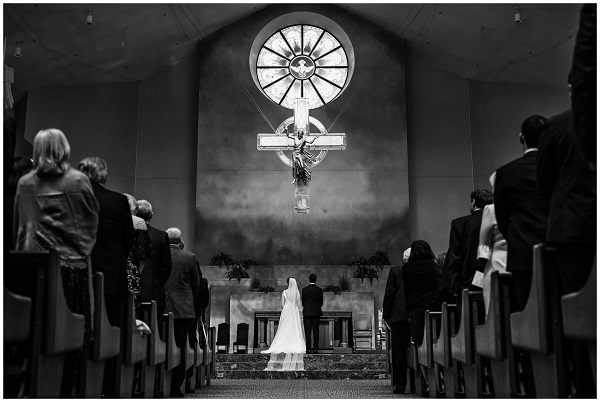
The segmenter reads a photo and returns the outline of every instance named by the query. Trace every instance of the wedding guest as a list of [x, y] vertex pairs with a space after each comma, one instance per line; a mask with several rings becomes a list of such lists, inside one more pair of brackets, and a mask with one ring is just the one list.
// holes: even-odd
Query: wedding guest
[[71, 167], [68, 161], [70, 154], [70, 146], [64, 133], [57, 129], [52, 128], [39, 131], [33, 141], [33, 170], [19, 179], [15, 197], [14, 228], [15, 250], [21, 251], [56, 250], [58, 254], [64, 294], [67, 306], [73, 312], [84, 316], [84, 346], [81, 350], [66, 353], [62, 380], [60, 397], [71, 397], [73, 389], [77, 361], [93, 341], [91, 287], [91, 268], [87, 262], [96, 241], [99, 206], [87, 176]]
[[[186, 336], [192, 345], [195, 340], [195, 325], [197, 321], [197, 312], [200, 308], [201, 302], [201, 285], [197, 267], [197, 259], [193, 253], [183, 250], [184, 244], [181, 235], [181, 231], [177, 228], [169, 228], [166, 233], [170, 243], [170, 258], [172, 258], [172, 271], [166, 285], [166, 310], [174, 314], [174, 327], [176, 345], [184, 351]], [[174, 369], [172, 373], [170, 393], [171, 397], [184, 397], [180, 389], [185, 379], [185, 367], [181, 364]], [[186, 393], [194, 393], [194, 389], [186, 388]]]
[[[489, 204], [484, 207], [479, 235], [479, 243], [477, 253], [477, 258], [482, 259], [486, 261], [483, 272], [477, 271], [473, 280], [473, 285], [482, 288], [485, 312], [485, 316], [487, 316], [490, 298], [491, 273], [494, 271], [506, 272], [507, 252], [507, 242], [498, 229], [495, 213], [495, 208], [494, 204]], [[494, 188], [496, 173], [494, 171], [489, 180], [493, 190]]]
[[[541, 136], [537, 160], [537, 185], [542, 195], [550, 205], [546, 243], [554, 247], [559, 277], [559, 291], [562, 295], [578, 291], [582, 288], [588, 279], [593, 265], [596, 251], [596, 178], [577, 149], [571, 109], [547, 120]], [[586, 341], [572, 341], [572, 354], [575, 372], [575, 397], [584, 398], [595, 396], [595, 386]]]
[[155, 300], [157, 305], [159, 320], [159, 327], [165, 310], [165, 285], [171, 274], [172, 266], [171, 250], [168, 236], [166, 232], [153, 227], [149, 224], [153, 216], [153, 212], [152, 205], [146, 200], [139, 200], [137, 204], [138, 205], [137, 216], [143, 219], [147, 226], [151, 241], [152, 253], [150, 259], [146, 261], [144, 269], [141, 274], [142, 286], [142, 301], [147, 302]]
[[[482, 210], [485, 205], [491, 204], [493, 199], [490, 191], [486, 189], [478, 189], [470, 193], [470, 215], [454, 219], [451, 223], [451, 231], [447, 256], [448, 272], [450, 280], [450, 285], [452, 293], [459, 295], [464, 288], [471, 289], [471, 284], [476, 271], [481, 263], [477, 261], [477, 250], [479, 239], [479, 231], [481, 223]], [[460, 303], [460, 296], [458, 300]]]
[[514, 290], [512, 311], [521, 311], [525, 306], [531, 285], [533, 252], [533, 246], [544, 241], [546, 232], [549, 209], [548, 203], [537, 189], [536, 174], [536, 163], [539, 140], [546, 119], [538, 115], [529, 116], [522, 124], [519, 139], [525, 150], [523, 156], [497, 169], [494, 191], [494, 202], [498, 228], [507, 242], [507, 271], [511, 273]]
[[[87, 157], [79, 162], [78, 169], [88, 177], [91, 183], [93, 192], [99, 204], [97, 240], [92, 252], [91, 258], [93, 272], [102, 272], [104, 277], [105, 308], [111, 325], [121, 328], [121, 335], [124, 340], [125, 332], [126, 306], [128, 291], [127, 258], [132, 248], [134, 239], [134, 233], [128, 201], [124, 195], [110, 190], [105, 187], [108, 175], [107, 164], [101, 157]], [[121, 353], [115, 357], [107, 360], [105, 367], [105, 377], [103, 394], [109, 397], [119, 395], [114, 388], [123, 357]]]
[[[144, 220], [136, 215], [138, 211], [138, 204], [136, 199], [129, 194], [124, 194], [127, 198], [131, 214], [132, 224], [134, 231], [134, 243], [127, 259], [127, 277], [129, 290], [133, 291], [136, 310], [143, 300], [142, 293], [142, 286], [141, 273], [144, 269], [147, 262], [151, 260], [153, 249], [152, 251], [151, 239], [148, 228]], [[161, 319], [159, 315], [159, 325]]]
[[441, 275], [433, 252], [427, 242], [422, 240], [412, 241], [410, 255], [408, 260], [402, 269], [403, 282], [406, 301], [405, 307], [408, 312], [411, 330], [411, 334], [413, 341], [416, 345], [420, 346], [423, 340], [424, 324], [424, 314], [426, 310], [439, 311], [440, 307], [437, 298], [437, 291], [439, 288]]
[[406, 392], [407, 378], [407, 349], [410, 345], [411, 335], [411, 330], [408, 312], [406, 308], [406, 300], [403, 282], [402, 265], [391, 265], [386, 284], [383, 302], [383, 319], [389, 324], [391, 331], [391, 341], [393, 373], [394, 394], [402, 394]]
[[8, 174], [7, 180], [5, 181], [4, 204], [4, 249], [8, 250], [12, 249], [14, 243], [13, 238], [13, 227], [14, 205], [14, 200], [19, 179], [24, 175], [30, 172], [33, 168], [33, 162], [30, 158], [19, 156], [15, 158]]

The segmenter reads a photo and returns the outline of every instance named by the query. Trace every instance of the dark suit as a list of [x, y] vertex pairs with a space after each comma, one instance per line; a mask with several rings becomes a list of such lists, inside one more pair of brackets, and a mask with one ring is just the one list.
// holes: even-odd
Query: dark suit
[[452, 221], [448, 252], [446, 256], [451, 289], [454, 294], [460, 294], [463, 288], [469, 288], [477, 270], [483, 271], [483, 264], [477, 261], [477, 249], [479, 241], [479, 234], [482, 216], [482, 210], [480, 209], [469, 215], [457, 218]]
[[410, 345], [411, 333], [408, 313], [406, 309], [406, 300], [403, 282], [402, 265], [392, 265], [387, 279], [383, 303], [383, 319], [390, 324], [391, 330], [391, 338], [393, 373], [393, 381], [394, 385], [402, 390], [405, 390], [407, 379], [407, 349]]
[[494, 193], [494, 201], [498, 227], [500, 231], [507, 241], [508, 248], [507, 265], [507, 270], [513, 274], [513, 283], [515, 292], [514, 311], [519, 311], [523, 309], [527, 300], [531, 283], [531, 279], [533, 252], [533, 246], [544, 241], [546, 232], [549, 209], [548, 204], [537, 189], [536, 176], [536, 165], [537, 151], [530, 151], [523, 156], [497, 169]]
[[142, 289], [141, 298], [142, 302], [156, 301], [159, 314], [161, 317], [165, 307], [165, 284], [170, 277], [172, 268], [171, 251], [167, 233], [153, 227], [148, 224], [148, 231], [152, 245], [152, 257], [146, 261], [141, 276], [141, 285]]
[[[579, 291], [588, 279], [593, 263], [596, 247], [596, 183], [595, 176], [584, 161], [577, 148], [575, 134], [572, 124], [572, 112], [568, 111], [548, 120], [540, 140], [540, 148], [537, 160], [537, 177], [538, 187], [544, 197], [550, 204], [550, 211], [546, 241], [556, 247], [556, 258], [560, 280], [560, 289], [562, 294]], [[572, 341], [575, 369], [575, 382], [577, 393], [582, 396], [594, 394], [594, 386], [586, 343], [582, 341]]]
[[[197, 322], [196, 311], [199, 311], [201, 301], [200, 297], [201, 289], [201, 284], [197, 264], [196, 256], [192, 253], [181, 249], [175, 244], [170, 247], [170, 257], [172, 260], [172, 271], [165, 287], [166, 295], [166, 305], [167, 311], [173, 313], [174, 317], [174, 328], [176, 344], [183, 350], [187, 336], [191, 345], [195, 343], [195, 325]], [[179, 365], [173, 370], [171, 382], [171, 390], [175, 390], [181, 387], [185, 378], [185, 369], [183, 365]]]
[[131, 214], [127, 198], [122, 194], [107, 189], [99, 184], [91, 184], [94, 194], [100, 206], [98, 228], [95, 245], [92, 251], [91, 258], [93, 272], [102, 272], [104, 276], [104, 289], [107, 296], [106, 301], [107, 312], [112, 325], [118, 325], [118, 303], [122, 302], [128, 293], [126, 261], [134, 240], [134, 233]]
[[317, 351], [319, 342], [319, 326], [320, 316], [322, 316], [323, 296], [323, 290], [315, 284], [310, 284], [302, 289], [303, 319], [305, 331], [306, 344], [307, 350], [311, 349], [311, 333], [314, 334], [312, 351], [313, 350]]

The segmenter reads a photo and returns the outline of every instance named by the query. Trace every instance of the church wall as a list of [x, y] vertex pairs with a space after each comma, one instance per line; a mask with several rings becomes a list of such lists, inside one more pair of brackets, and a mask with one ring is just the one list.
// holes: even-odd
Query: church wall
[[[409, 223], [404, 74], [402, 41], [382, 29], [335, 6], [305, 5], [274, 5], [216, 33], [200, 44], [200, 86], [196, 207], [196, 253], [203, 264], [214, 255], [225, 252], [239, 259], [251, 258], [264, 265], [341, 265], [356, 257], [369, 256], [379, 248], [389, 251], [392, 261], [399, 262], [402, 250], [397, 246], [408, 241]], [[252, 80], [248, 66], [249, 51], [253, 40], [264, 25], [282, 14], [301, 10], [317, 12], [336, 21], [348, 34], [353, 44], [356, 57], [356, 68], [349, 89], [329, 105], [310, 112], [328, 128], [362, 80], [367, 79], [331, 132], [346, 132], [348, 146], [345, 151], [330, 151], [321, 164], [314, 168], [311, 184], [311, 210], [309, 215], [294, 215], [293, 210], [294, 188], [291, 171], [271, 152], [256, 151], [256, 134], [273, 132], [245, 94], [243, 84], [275, 127], [293, 112], [273, 104], [262, 95]]]
[[570, 108], [570, 104], [566, 84], [564, 88], [505, 83], [498, 83], [475, 81], [470, 81], [469, 85], [473, 139], [473, 171], [475, 188], [490, 188], [489, 177], [493, 171], [504, 164], [521, 156], [523, 152], [518, 136], [522, 122], [528, 117], [534, 114], [538, 114], [548, 118]]

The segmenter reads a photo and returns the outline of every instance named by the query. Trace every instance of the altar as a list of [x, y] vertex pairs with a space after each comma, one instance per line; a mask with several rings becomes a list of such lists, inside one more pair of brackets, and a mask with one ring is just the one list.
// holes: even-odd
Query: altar
[[[376, 313], [373, 292], [343, 292], [337, 295], [331, 292], [325, 292], [323, 308], [324, 315], [321, 319], [319, 353], [352, 353], [352, 317], [362, 313], [371, 316], [372, 329], [376, 329], [375, 322]], [[274, 336], [281, 311], [281, 293], [242, 292], [230, 294], [230, 351], [236, 339], [236, 328], [239, 323], [249, 323], [249, 353], [253, 353], [254, 349], [264, 350]], [[372, 330], [372, 345], [376, 345], [376, 331]]]

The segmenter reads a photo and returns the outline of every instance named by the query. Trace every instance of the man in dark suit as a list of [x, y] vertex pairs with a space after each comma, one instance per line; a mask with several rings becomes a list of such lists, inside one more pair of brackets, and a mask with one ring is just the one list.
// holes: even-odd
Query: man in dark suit
[[448, 273], [452, 293], [456, 294], [460, 294], [464, 288], [470, 289], [476, 271], [483, 271], [484, 264], [477, 260], [477, 249], [479, 242], [479, 234], [482, 216], [482, 211], [485, 205], [491, 204], [493, 200], [492, 191], [485, 189], [481, 190], [479, 189], [471, 192], [470, 197], [471, 202], [470, 207], [471, 214], [454, 219], [451, 223], [451, 229], [449, 243], [449, 247], [446, 258], [447, 262]]
[[[95, 196], [100, 206], [98, 228], [95, 245], [92, 251], [91, 258], [93, 272], [102, 272], [104, 276], [105, 305], [109, 321], [114, 326], [121, 327], [121, 335], [125, 336], [125, 319], [126, 303], [128, 292], [127, 267], [127, 257], [133, 245], [134, 239], [134, 232], [130, 207], [126, 197], [122, 194], [106, 189], [105, 185], [107, 178], [107, 163], [100, 157], [88, 157], [79, 162], [78, 169], [88, 176]], [[109, 359], [106, 364], [103, 394], [108, 397], [117, 397], [116, 385], [119, 380], [123, 353], [119, 353], [116, 357]]]
[[[174, 327], [175, 339], [177, 346], [184, 350], [186, 336], [191, 344], [195, 343], [195, 326], [197, 322], [197, 314], [200, 310], [201, 302], [201, 286], [196, 256], [190, 252], [183, 250], [184, 244], [181, 237], [181, 231], [176, 228], [170, 228], [166, 231], [170, 244], [172, 263], [172, 272], [166, 284], [166, 310], [174, 314]], [[181, 363], [173, 371], [171, 381], [171, 397], [181, 397], [185, 395], [179, 390], [185, 379], [185, 369]], [[194, 389], [186, 388], [186, 393], [195, 393]]]
[[[317, 353], [319, 342], [319, 327], [320, 317], [324, 314], [322, 313], [323, 299], [323, 290], [316, 285], [317, 276], [314, 273], [309, 275], [309, 285], [302, 289], [303, 318], [304, 324], [306, 343], [307, 353]], [[311, 349], [311, 332], [313, 335], [313, 346]]]
[[501, 167], [497, 171], [495, 184], [494, 199], [495, 209], [498, 227], [507, 242], [508, 249], [507, 262], [507, 271], [511, 273], [514, 292], [513, 311], [522, 311], [526, 303], [531, 285], [532, 273], [533, 246], [544, 241], [546, 232], [549, 209], [548, 204], [537, 189], [536, 176], [536, 163], [539, 140], [546, 119], [538, 115], [533, 115], [526, 119], [521, 126], [520, 142], [525, 146], [524, 155]]
[[406, 304], [402, 273], [402, 265], [392, 265], [387, 280], [383, 302], [383, 319], [390, 325], [391, 331], [391, 339], [392, 355], [394, 394], [401, 394], [405, 393], [407, 382], [407, 349], [410, 345], [411, 337], [411, 330], [408, 313], [405, 308]]
[[[556, 248], [556, 261], [560, 279], [559, 288], [562, 295], [580, 290], [588, 279], [593, 263], [596, 250], [596, 177], [578, 151], [572, 121], [572, 114], [570, 110], [551, 118], [547, 121], [540, 140], [540, 147], [537, 158], [537, 185], [542, 195], [550, 205], [546, 242]], [[584, 398], [593, 397], [595, 389], [586, 341], [573, 341], [572, 346], [575, 374], [576, 397]]]
[[145, 220], [147, 225], [152, 245], [152, 255], [150, 259], [145, 261], [144, 267], [141, 273], [141, 302], [149, 302], [154, 299], [157, 304], [157, 311], [159, 319], [159, 325], [165, 310], [165, 284], [169, 278], [172, 269], [171, 252], [168, 236], [166, 232], [152, 227], [149, 223], [153, 215], [152, 205], [146, 200], [138, 200], [138, 207], [137, 216]]

